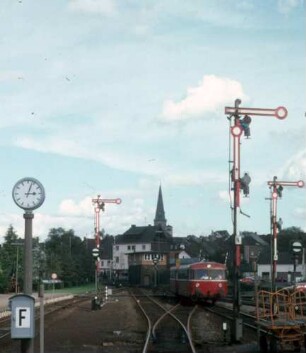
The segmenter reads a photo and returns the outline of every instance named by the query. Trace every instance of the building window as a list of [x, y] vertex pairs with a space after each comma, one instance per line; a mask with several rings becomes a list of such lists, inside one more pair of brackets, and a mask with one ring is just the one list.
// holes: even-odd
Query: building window
[[135, 245], [132, 245], [132, 250], [135, 251]]
[[118, 263], [119, 263], [119, 257], [115, 257], [115, 262]]
[[270, 273], [268, 272], [262, 272], [262, 279], [265, 280], [269, 280], [270, 276]]
[[119, 251], [119, 245], [116, 245], [116, 251]]
[[104, 267], [104, 261], [102, 259], [101, 264], [101, 266]]
[[129, 244], [127, 247], [127, 250], [131, 250], [131, 246]]
[[142, 250], [146, 250], [146, 245], [143, 244], [142, 246]]

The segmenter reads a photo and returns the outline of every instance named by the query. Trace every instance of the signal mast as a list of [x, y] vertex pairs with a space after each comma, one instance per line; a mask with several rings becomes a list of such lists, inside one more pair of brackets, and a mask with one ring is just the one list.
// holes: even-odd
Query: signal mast
[[[233, 154], [231, 162], [233, 166], [231, 170], [231, 179], [234, 193], [233, 214], [233, 228], [234, 262], [234, 277], [233, 300], [233, 317], [234, 321], [233, 330], [233, 339], [236, 341], [240, 341], [242, 337], [242, 320], [240, 317], [240, 298], [239, 281], [240, 273], [241, 251], [241, 236], [238, 230], [238, 208], [240, 213], [244, 214], [240, 209], [240, 192], [242, 189], [245, 197], [249, 196], [249, 186], [251, 179], [247, 172], [241, 179], [240, 174], [240, 148], [241, 144], [240, 140], [243, 133], [246, 138], [250, 138], [250, 130], [251, 116], [270, 116], [275, 117], [281, 120], [286, 118], [288, 112], [286, 108], [282, 106], [275, 109], [253, 108], [240, 108], [241, 100], [236, 98], [234, 107], [225, 107], [225, 114], [227, 114], [230, 122], [230, 134], [233, 140]], [[244, 118], [240, 118], [242, 114]]]
[[297, 181], [278, 181], [276, 176], [274, 176], [273, 181], [266, 182], [271, 190], [271, 198], [270, 196], [271, 204], [271, 223], [272, 237], [271, 241], [273, 258], [272, 266], [271, 283], [271, 288], [272, 292], [275, 292], [276, 272], [276, 268], [278, 259], [277, 242], [277, 237], [278, 233], [281, 229], [282, 223], [281, 219], [277, 222], [277, 202], [278, 198], [282, 198], [283, 187], [286, 186], [293, 187], [297, 187], [301, 188], [304, 187], [304, 181], [301, 180]]
[[100, 257], [99, 259], [100, 251], [100, 215], [101, 209], [104, 213], [105, 209], [105, 203], [114, 203], [118, 205], [123, 201], [119, 198], [113, 199], [102, 199], [100, 195], [97, 195], [97, 198], [92, 198], [92, 202], [95, 207], [94, 206], [95, 218], [95, 247], [92, 252], [93, 256], [96, 260], [95, 280], [96, 294], [98, 291], [98, 275], [100, 268]]

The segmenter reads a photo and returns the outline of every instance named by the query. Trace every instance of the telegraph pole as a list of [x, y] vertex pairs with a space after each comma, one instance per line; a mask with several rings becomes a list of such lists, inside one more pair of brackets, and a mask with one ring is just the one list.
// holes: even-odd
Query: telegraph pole
[[[251, 179], [247, 173], [244, 174], [244, 177], [240, 178], [240, 148], [241, 144], [240, 140], [243, 133], [246, 138], [250, 138], [250, 132], [251, 116], [271, 116], [280, 119], [285, 119], [287, 115], [287, 109], [281, 106], [275, 109], [251, 108], [240, 108], [241, 100], [236, 98], [234, 107], [225, 107], [225, 114], [227, 114], [230, 122], [230, 135], [233, 141], [233, 154], [231, 162], [233, 165], [231, 172], [232, 189], [234, 193], [233, 212], [233, 240], [234, 256], [233, 263], [234, 267], [233, 290], [233, 317], [234, 321], [232, 333], [232, 340], [238, 342], [242, 340], [242, 320], [240, 316], [240, 284], [239, 280], [240, 276], [241, 248], [241, 237], [238, 225], [238, 216], [241, 212], [240, 207], [240, 191], [242, 190], [245, 196], [247, 197], [249, 193], [249, 184]], [[242, 114], [244, 118], [240, 118]]]
[[96, 294], [98, 294], [98, 278], [100, 267], [100, 260], [99, 256], [100, 246], [100, 213], [101, 209], [104, 213], [105, 207], [105, 203], [113, 203], [119, 205], [123, 201], [119, 198], [113, 199], [102, 199], [100, 195], [97, 195], [97, 198], [92, 198], [92, 202], [95, 207], [94, 206], [95, 216], [95, 244], [96, 248], [94, 249], [93, 250], [93, 255], [96, 259], [95, 281]]
[[273, 181], [266, 182], [271, 190], [271, 198], [270, 196], [271, 204], [271, 223], [272, 237], [271, 241], [273, 258], [272, 266], [271, 283], [271, 291], [275, 293], [276, 287], [277, 261], [278, 261], [277, 238], [278, 233], [281, 229], [282, 224], [277, 219], [277, 204], [278, 198], [282, 198], [282, 192], [284, 186], [297, 187], [301, 188], [304, 187], [304, 181], [301, 180], [297, 181], [278, 181], [276, 176], [274, 176]]

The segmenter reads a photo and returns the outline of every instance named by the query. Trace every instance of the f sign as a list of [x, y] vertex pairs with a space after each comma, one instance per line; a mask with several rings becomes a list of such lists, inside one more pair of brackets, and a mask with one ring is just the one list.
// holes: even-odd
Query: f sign
[[16, 307], [16, 328], [30, 328], [30, 308], [28, 307]]

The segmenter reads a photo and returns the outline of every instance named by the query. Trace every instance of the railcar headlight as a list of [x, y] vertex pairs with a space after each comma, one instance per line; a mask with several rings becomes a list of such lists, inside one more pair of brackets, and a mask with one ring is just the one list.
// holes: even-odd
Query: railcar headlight
[[198, 282], [194, 285], [197, 287], [201, 286], [200, 285]]

